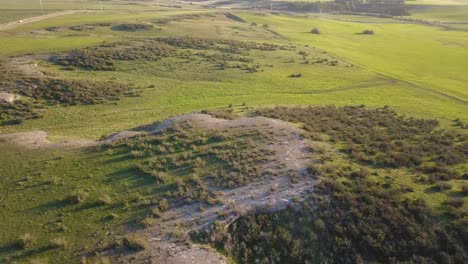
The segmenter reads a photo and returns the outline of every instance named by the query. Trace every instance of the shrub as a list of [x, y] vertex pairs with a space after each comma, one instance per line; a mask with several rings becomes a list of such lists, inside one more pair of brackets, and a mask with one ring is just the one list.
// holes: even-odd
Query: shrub
[[157, 223], [158, 222], [154, 219], [150, 217], [147, 217], [145, 218], [140, 222], [143, 226], [147, 228], [150, 227], [155, 226]]
[[73, 204], [79, 204], [84, 202], [88, 196], [88, 193], [83, 190], [78, 190], [70, 196], [69, 199]]
[[67, 241], [63, 238], [54, 238], [51, 242], [51, 246], [54, 248], [65, 248], [67, 244]]
[[463, 206], [464, 202], [465, 201], [461, 198], [448, 198], [444, 203], [447, 205], [452, 206], [456, 208], [459, 208]]
[[374, 33], [374, 31], [372, 30], [367, 29], [363, 31], [362, 30], [361, 34], [368, 35], [373, 35]]
[[292, 74], [287, 77], [293, 78], [297, 78], [302, 77], [302, 74], [300, 73], [296, 74]]
[[36, 119], [41, 117], [40, 113], [33, 104], [23, 100], [19, 100], [12, 103], [4, 103], [0, 102], [0, 126], [12, 125], [16, 125], [20, 124], [23, 120]]
[[[213, 228], [210, 238], [212, 245], [225, 252], [234, 259], [242, 263], [270, 263], [271, 258], [276, 260], [271, 263], [354, 263], [357, 259], [356, 263], [438, 263], [441, 252], [453, 259], [457, 259], [456, 263], [466, 263], [467, 257], [462, 247], [451, 234], [439, 227], [427, 205], [419, 199], [415, 201], [404, 199], [397, 193], [387, 191], [370, 180], [358, 179], [356, 183], [344, 185], [332, 180], [324, 179], [316, 187], [316, 194], [311, 200], [277, 212], [264, 212], [254, 213], [241, 217], [229, 225], [227, 232]], [[457, 225], [462, 228], [465, 221]]]
[[143, 238], [137, 235], [127, 235], [129, 236], [125, 236], [122, 241], [123, 245], [131, 249], [138, 251], [144, 250], [150, 247], [147, 241]]
[[468, 183], [463, 183], [461, 186], [461, 191], [464, 195], [468, 195]]
[[144, 24], [120, 24], [112, 27], [113, 30], [126, 31], [132, 31], [147, 30], [152, 28], [153, 27], [152, 25]]
[[170, 178], [170, 176], [166, 173], [162, 172], [158, 172], [154, 170], [149, 174], [158, 182], [161, 183], [166, 183]]
[[151, 211], [153, 217], [160, 218], [162, 215], [162, 213], [160, 209], [158, 208], [153, 208]]
[[313, 34], [321, 34], [321, 33], [317, 28], [313, 28], [310, 33]]
[[444, 182], [440, 182], [435, 185], [435, 188], [440, 191], [448, 190], [452, 189], [452, 185], [450, 183]]
[[104, 195], [102, 196], [98, 199], [97, 204], [101, 206], [108, 205], [112, 203], [112, 199], [111, 197], [107, 195]]
[[161, 199], [158, 203], [158, 209], [162, 212], [164, 212], [168, 210], [170, 206], [167, 200], [165, 199]]
[[112, 82], [97, 82], [89, 80], [62, 79], [56, 78], [37, 78], [21, 79], [21, 78], [16, 81], [16, 85], [14, 91], [24, 96], [33, 98], [36, 100], [42, 100], [46, 101], [50, 104], [77, 105], [78, 104], [94, 104], [103, 103], [109, 101], [116, 101], [121, 96], [132, 89], [132, 85], [123, 84]]
[[[350, 158], [365, 163], [394, 168], [406, 167], [429, 174], [428, 179], [433, 182], [458, 178], [458, 174], [446, 165], [453, 165], [462, 163], [467, 158], [467, 154], [463, 150], [466, 146], [466, 136], [452, 131], [437, 130], [438, 122], [434, 120], [428, 120], [400, 117], [389, 108], [369, 109], [362, 107], [341, 107], [327, 106], [325, 107], [310, 107], [306, 108], [296, 107], [290, 108], [280, 107], [257, 110], [257, 114], [268, 117], [282, 119], [289, 122], [302, 123], [309, 136], [312, 133], [328, 134], [331, 143], [345, 142], [343, 150], [350, 154]], [[430, 166], [420, 165], [426, 160], [435, 164]]]
[[19, 236], [19, 238], [17, 242], [17, 244], [21, 249], [25, 249], [30, 247], [34, 244], [34, 240], [32, 235], [30, 233], [26, 233], [24, 234]]

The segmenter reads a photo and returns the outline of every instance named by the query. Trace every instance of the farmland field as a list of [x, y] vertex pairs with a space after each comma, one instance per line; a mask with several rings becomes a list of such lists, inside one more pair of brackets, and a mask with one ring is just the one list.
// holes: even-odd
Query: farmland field
[[468, 232], [467, 174], [468, 162], [468, 1], [408, 1], [409, 16], [382, 16], [329, 12], [289, 12], [278, 0], [275, 11], [264, 9], [256, 1], [78, 1], [42, 1], [43, 11], [35, 0], [5, 1], [0, 7], [0, 24], [65, 11], [37, 21], [11, 24], [0, 31], [0, 263], [173, 263], [205, 263], [201, 259], [215, 263], [346, 263], [350, 262], [467, 263], [465, 239]]

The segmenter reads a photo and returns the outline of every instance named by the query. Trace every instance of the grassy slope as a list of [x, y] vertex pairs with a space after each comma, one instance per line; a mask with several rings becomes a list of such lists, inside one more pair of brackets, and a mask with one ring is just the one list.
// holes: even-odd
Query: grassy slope
[[[37, 257], [46, 255], [50, 263], [60, 263], [66, 260], [76, 263], [80, 261], [68, 252], [50, 248], [51, 240], [59, 237], [67, 239], [67, 245], [70, 250], [92, 250], [98, 246], [101, 239], [108, 242], [109, 236], [103, 235], [108, 231], [117, 233], [121, 231], [124, 225], [141, 218], [146, 209], [131, 201], [137, 192], [148, 193], [152, 185], [147, 185], [146, 178], [127, 172], [131, 161], [124, 162], [119, 153], [113, 154], [55, 150], [25, 151], [2, 145], [2, 151], [6, 151], [10, 154], [2, 158], [2, 165], [0, 169], [0, 191], [1, 195], [0, 204], [2, 212], [0, 219], [2, 223], [0, 230], [0, 261], [4, 261], [2, 257], [11, 256], [8, 262], [18, 260], [23, 261], [33, 254]], [[18, 251], [16, 246], [12, 243], [17, 240], [18, 236], [25, 233], [30, 233], [34, 239], [34, 246], [23, 251]], [[78, 189], [84, 190], [90, 194], [84, 204], [74, 204], [67, 200], [70, 195]], [[104, 195], [109, 195], [112, 199], [112, 205], [98, 207], [95, 202]], [[112, 220], [108, 219], [111, 213], [117, 214], [119, 218]], [[48, 183], [56, 180], [55, 184]]]
[[[276, 67], [266, 68], [264, 72], [249, 74], [232, 71], [226, 75], [219, 72], [214, 80], [210, 79], [181, 77], [198, 75], [198, 68], [187, 67], [183, 70], [166, 65], [154, 65], [154, 71], [148, 71], [146, 65], [131, 67], [120, 72], [98, 73], [89, 72], [58, 73], [82, 78], [89, 77], [106, 80], [111, 79], [134, 83], [145, 87], [154, 83], [155, 89], [146, 89], [142, 98], [126, 98], [116, 104], [92, 106], [58, 107], [47, 112], [44, 119], [28, 121], [18, 127], [2, 127], [1, 132], [42, 129], [54, 135], [65, 135], [98, 139], [101, 135], [151, 122], [172, 115], [214, 107], [245, 103], [252, 106], [283, 104], [365, 104], [373, 106], [390, 105], [402, 113], [429, 118], [453, 119], [457, 117], [467, 120], [466, 101], [468, 97], [466, 86], [467, 80], [462, 70], [467, 67], [467, 51], [463, 47], [467, 41], [464, 32], [445, 32], [429, 26], [380, 23], [369, 24], [328, 19], [269, 16], [259, 16], [247, 13], [240, 14], [247, 20], [270, 24], [271, 29], [278, 32], [284, 36], [275, 35], [259, 27], [252, 28], [246, 24], [232, 21], [220, 16], [216, 17], [217, 24], [211, 23], [212, 17], [205, 17], [195, 23], [191, 20], [170, 23], [147, 32], [127, 33], [98, 28], [90, 37], [88, 32], [80, 33], [75, 36], [69, 36], [73, 31], [49, 33], [46, 38], [32, 38], [23, 32], [59, 25], [64, 26], [99, 22], [146, 21], [151, 22], [156, 18], [178, 13], [196, 12], [197, 11], [181, 11], [128, 13], [82, 14], [56, 18], [24, 26], [8, 32], [2, 50], [8, 50], [4, 55], [69, 49], [98, 43], [104, 40], [117, 40], [123, 37], [174, 35], [192, 35], [204, 37], [245, 39], [316, 46], [340, 57], [360, 65], [365, 68], [339, 68], [303, 65], [299, 63], [284, 63], [291, 55], [286, 54], [262, 59], [266, 63], [272, 63]], [[373, 36], [354, 35], [366, 28], [372, 28], [378, 33]], [[313, 27], [319, 27], [324, 34], [315, 36], [306, 32]], [[288, 74], [301, 72], [305, 77], [296, 79], [287, 78]], [[38, 46], [30, 46], [29, 41], [43, 44]], [[206, 76], [213, 75], [207, 69]], [[172, 72], [169, 76], [160, 72]], [[381, 77], [382, 74], [395, 77]]]
[[[369, 25], [364, 23], [337, 21], [330, 20], [326, 18], [307, 18], [268, 16], [256, 16], [252, 14], [243, 14], [242, 17], [250, 21], [269, 24], [274, 29], [290, 38], [296, 42], [316, 46], [349, 60], [371, 70], [414, 84], [417, 90], [430, 90], [459, 99], [458, 106], [465, 107], [468, 100], [467, 78], [464, 72], [468, 65], [468, 51], [464, 48], [468, 43], [466, 32], [444, 31], [430, 26], [386, 23]], [[313, 27], [319, 27], [324, 34], [318, 36], [305, 33]], [[374, 30], [377, 34], [372, 36], [355, 34], [369, 28]]]
[[[56, 136], [60, 135], [93, 138], [119, 130], [152, 122], [175, 114], [245, 102], [250, 106], [289, 104], [325, 104], [354, 105], [362, 103], [373, 106], [389, 105], [404, 114], [433, 118], [452, 119], [457, 116], [467, 121], [467, 107], [448, 97], [428, 92], [427, 88], [466, 100], [466, 78], [461, 70], [466, 69], [466, 32], [444, 32], [427, 26], [364, 23], [271, 16], [264, 17], [243, 13], [245, 19], [267, 24], [286, 38], [280, 38], [260, 28], [250, 29], [245, 25], [222, 19], [213, 24], [210, 17], [202, 21], [186, 21], [168, 24], [163, 31], [156, 30], [144, 33], [120, 33], [108, 30], [99, 31], [96, 36], [65, 36], [69, 33], [53, 33], [47, 38], [32, 38], [27, 32], [47, 27], [114, 21], [133, 21], [137, 18], [152, 20], [161, 14], [145, 12], [144, 13], [96, 15], [90, 14], [58, 18], [29, 25], [2, 34], [1, 56], [34, 52], [47, 52], [97, 44], [104, 40], [115, 40], [126, 36], [181, 35], [190, 34], [207, 37], [232, 37], [233, 33], [239, 39], [249, 39], [317, 46], [366, 68], [339, 68], [324, 66], [309, 66], [298, 63], [282, 63], [294, 55], [280, 52], [265, 55], [254, 54], [255, 58], [265, 63], [272, 63], [276, 66], [259, 73], [250, 74], [234, 71], [212, 72], [209, 67], [193, 68], [170, 60], [153, 63], [132, 65], [120, 64], [121, 71], [100, 73], [86, 72], [61, 72], [57, 68], [42, 66], [47, 70], [67, 76], [78, 78], [113, 79], [133, 82], [144, 87], [155, 83], [156, 87], [145, 89], [144, 96], [137, 98], [124, 98], [116, 104], [90, 106], [52, 107], [43, 119], [28, 121], [18, 127], [1, 127], [1, 133], [23, 130], [43, 129]], [[62, 251], [47, 249], [51, 239], [60, 236], [74, 239], [76, 248], [86, 247], [93, 248], [107, 231], [120, 232], [121, 224], [130, 222], [144, 212], [137, 202], [125, 208], [120, 204], [136, 192], [149, 194], [152, 190], [146, 179], [125, 170], [132, 165], [120, 152], [110, 154], [61, 151], [25, 151], [9, 148], [2, 144], [2, 158], [0, 162], [0, 193], [9, 188], [8, 199], [1, 202], [0, 222], [8, 224], [0, 226], [0, 241], [11, 241], [24, 232], [31, 232], [36, 238], [36, 245], [51, 262], [65, 258]], [[410, 186], [415, 189], [415, 196], [423, 196], [436, 206], [447, 197], [443, 194], [426, 193], [427, 186], [418, 185], [394, 171], [392, 175], [398, 185]], [[89, 203], [74, 205], [62, 201], [78, 187], [90, 192]], [[110, 194], [117, 206], [93, 207], [92, 203], [103, 194]], [[378, 33], [373, 36], [352, 35], [367, 28], [372, 28]], [[52, 186], [43, 183], [55, 177], [61, 179], [64, 185]], [[325, 34], [317, 36], [304, 33], [317, 26]], [[290, 73], [301, 72], [305, 77], [296, 79], [286, 78]], [[1, 245], [0, 254], [15, 251], [8, 245]], [[116, 212], [120, 218], [110, 221], [103, 218]], [[384, 78], [380, 73], [393, 76], [405, 82]], [[35, 253], [28, 250], [18, 254]], [[441, 43], [453, 43], [446, 47]]]

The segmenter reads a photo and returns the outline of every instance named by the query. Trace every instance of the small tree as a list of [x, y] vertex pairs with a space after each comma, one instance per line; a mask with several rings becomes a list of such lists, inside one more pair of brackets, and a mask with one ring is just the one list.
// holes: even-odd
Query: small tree
[[365, 30], [360, 34], [369, 35], [373, 35], [374, 33], [374, 31], [372, 30], [367, 29]]

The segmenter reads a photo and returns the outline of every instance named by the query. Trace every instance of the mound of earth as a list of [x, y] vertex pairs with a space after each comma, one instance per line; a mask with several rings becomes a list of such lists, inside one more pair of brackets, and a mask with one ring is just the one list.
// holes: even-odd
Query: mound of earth
[[[263, 176], [246, 185], [228, 189], [216, 187], [210, 187], [210, 191], [216, 192], [217, 197], [224, 202], [200, 210], [204, 203], [196, 203], [171, 206], [171, 210], [164, 212], [156, 225], [136, 232], [140, 236], [144, 237], [150, 244], [149, 248], [138, 253], [123, 257], [123, 261], [136, 260], [145, 263], [149, 259], [154, 263], [197, 263], [201, 260], [205, 263], [228, 263], [216, 250], [195, 246], [188, 246], [181, 242], [188, 238], [190, 231], [200, 231], [209, 227], [217, 220], [227, 226], [240, 216], [246, 213], [261, 210], [281, 210], [294, 201], [303, 200], [313, 190], [314, 180], [303, 173], [311, 161], [308, 149], [310, 143], [302, 137], [300, 129], [286, 122], [264, 117], [247, 117], [230, 120], [218, 119], [206, 114], [193, 113], [169, 118], [161, 122], [151, 124], [138, 131], [122, 131], [112, 135], [104, 140], [96, 142], [84, 140], [78, 140], [56, 143], [52, 143], [47, 140], [47, 133], [42, 131], [14, 133], [0, 136], [0, 140], [30, 148], [71, 147], [85, 147], [111, 143], [115, 141], [146, 135], [165, 133], [168, 129], [186, 124], [194, 128], [205, 130], [246, 130], [254, 128], [270, 134], [274, 140], [266, 142], [264, 147], [275, 153], [270, 162], [260, 165]], [[173, 234], [174, 230], [180, 230], [180, 235], [176, 239]], [[291, 174], [297, 175], [293, 181]], [[221, 212], [224, 216], [221, 220], [219, 216]], [[113, 252], [107, 252], [111, 257]]]
[[[190, 231], [199, 231], [208, 228], [217, 220], [227, 226], [243, 214], [260, 210], [279, 210], [283, 209], [294, 201], [300, 201], [313, 191], [315, 180], [302, 174], [310, 162], [310, 154], [307, 150], [310, 143], [301, 137], [301, 131], [289, 123], [265, 117], [247, 117], [230, 120], [219, 119], [205, 114], [188, 114], [170, 118], [158, 123], [147, 126], [143, 131], [126, 131], [115, 134], [102, 142], [108, 142], [119, 139], [149, 134], [162, 133], [167, 129], [179, 125], [188, 124], [194, 128], [210, 130], [241, 129], [249, 129], [254, 128], [266, 131], [273, 131], [274, 140], [268, 143], [268, 148], [274, 150], [274, 163], [261, 164], [263, 172], [278, 167], [284, 167], [278, 174], [272, 173], [244, 186], [228, 189], [211, 187], [210, 191], [216, 192], [217, 196], [224, 204], [211, 206], [200, 210], [204, 203], [194, 203], [173, 207], [162, 215], [156, 226], [135, 232], [149, 241], [150, 245], [149, 249], [128, 257], [134, 260], [143, 261], [149, 258], [156, 263], [199, 263], [202, 258], [204, 263], [226, 263], [225, 259], [216, 251], [196, 246], [188, 246], [180, 242], [188, 238]], [[173, 233], [174, 229], [182, 233], [175, 239]], [[299, 175], [297, 180], [292, 181], [291, 174]], [[220, 213], [224, 216], [221, 220]]]

